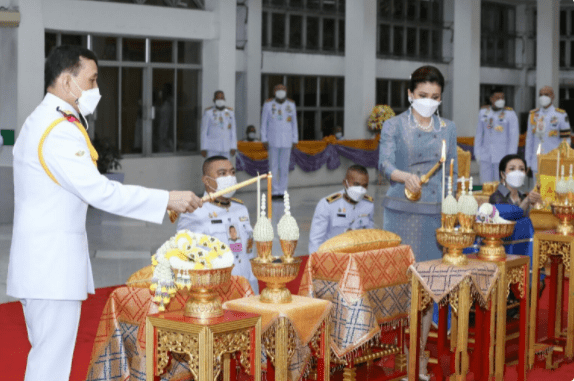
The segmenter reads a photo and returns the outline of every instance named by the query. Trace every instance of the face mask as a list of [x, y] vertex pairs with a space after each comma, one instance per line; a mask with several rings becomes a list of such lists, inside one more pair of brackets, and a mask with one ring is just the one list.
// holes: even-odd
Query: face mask
[[256, 137], [256, 133], [254, 132], [249, 132], [247, 135], [249, 139], [255, 139]]
[[427, 98], [420, 98], [416, 99], [408, 98], [412, 106], [422, 117], [429, 117], [435, 113], [441, 103], [442, 102]]
[[542, 107], [547, 107], [550, 105], [552, 100], [551, 99], [549, 96], [544, 95], [539, 97], [539, 102]]
[[340, 132], [338, 132], [334, 135], [339, 139], [344, 135]]
[[520, 188], [524, 183], [525, 178], [526, 174], [518, 169], [507, 174], [505, 180], [507, 184], [513, 188]]
[[495, 102], [494, 104], [496, 108], [501, 109], [505, 107], [505, 101], [504, 99], [500, 99], [496, 101]]
[[225, 100], [219, 99], [215, 101], [216, 107], [221, 108], [223, 108], [225, 105]]
[[276, 98], [282, 100], [280, 99], [284, 99], [286, 96], [286, 91], [284, 90], [277, 90], [275, 93]]
[[[75, 100], [80, 112], [84, 117], [93, 113], [97, 106], [101, 97], [99, 90], [99, 88], [95, 88], [87, 90], [82, 90], [81, 88], [72, 77], [72, 80], [81, 91], [81, 96]], [[70, 93], [75, 96], [71, 91]]]
[[[230, 176], [225, 176], [216, 178], [215, 180], [217, 184], [217, 187], [216, 191], [219, 191], [227, 188], [237, 184], [237, 181], [236, 176], [232, 175], [228, 175]], [[235, 191], [231, 191], [231, 192], [224, 194], [223, 197], [228, 198], [232, 197], [234, 195]]]
[[367, 189], [361, 186], [352, 186], [351, 188], [346, 180], [347, 184], [346, 192], [350, 199], [356, 202], [357, 202], [364, 197], [363, 196], [367, 193]]

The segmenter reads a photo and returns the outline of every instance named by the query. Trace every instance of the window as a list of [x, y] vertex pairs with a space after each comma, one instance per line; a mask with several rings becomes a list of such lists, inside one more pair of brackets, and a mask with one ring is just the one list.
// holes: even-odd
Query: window
[[574, 8], [562, 8], [560, 12], [560, 46], [559, 59], [560, 67], [564, 69], [570, 69], [574, 68]]
[[511, 67], [515, 66], [515, 62], [516, 52], [515, 48], [516, 44], [515, 18], [516, 12], [515, 7], [498, 3], [482, 2], [481, 9], [481, 65], [486, 66], [507, 67]]
[[443, 0], [378, 0], [377, 7], [377, 55], [381, 58], [409, 58], [428, 61], [442, 61], [442, 56]]
[[332, 135], [336, 126], [344, 127], [344, 77], [293, 76], [272, 74], [263, 74], [262, 79], [262, 103], [267, 99], [273, 96], [273, 87], [278, 84], [284, 84], [287, 88], [287, 96], [294, 101], [296, 105], [299, 134], [299, 140], [320, 140], [325, 136]]
[[320, 52], [330, 54], [343, 54], [345, 47], [345, 0], [263, 0], [262, 37], [262, 48], [269, 50], [275, 50], [305, 52]]
[[118, 146], [122, 154], [133, 154], [147, 156], [155, 154], [180, 154], [199, 151], [199, 139], [201, 116], [201, 42], [186, 40], [173, 40], [91, 35], [77, 35], [46, 32], [46, 55], [56, 46], [67, 43], [87, 47], [94, 51], [99, 60], [99, 70], [98, 83], [102, 97], [94, 115], [88, 117], [90, 128], [89, 133], [100, 139], [105, 139]]
[[408, 101], [408, 93], [409, 81], [401, 80], [377, 79], [376, 84], [376, 104], [385, 104], [390, 106], [397, 115], [408, 109], [410, 105]]
[[185, 9], [204, 9], [205, 0], [95, 0], [98, 1], [108, 1], [118, 3], [132, 4], [141, 5], [148, 5], [168, 7], [173, 7]]

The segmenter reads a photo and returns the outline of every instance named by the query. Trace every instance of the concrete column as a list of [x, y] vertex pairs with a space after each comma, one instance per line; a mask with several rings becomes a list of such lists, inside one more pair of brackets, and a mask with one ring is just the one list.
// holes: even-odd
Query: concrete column
[[258, 134], [260, 134], [261, 112], [261, 78], [262, 56], [262, 36], [261, 32], [262, 18], [262, 0], [248, 0], [247, 27], [246, 62], [246, 97], [247, 125], [251, 124], [255, 126]]
[[480, 83], [480, 35], [481, 1], [473, 0], [455, 0], [454, 5], [454, 42], [453, 50], [454, 54], [453, 67], [453, 119], [456, 124], [458, 136], [475, 136], [476, 122], [479, 109]]
[[376, 20], [377, 15], [376, 0], [346, 0], [345, 33], [345, 68], [344, 72], [345, 78], [345, 104], [344, 127], [346, 139], [363, 139], [371, 136], [368, 131], [366, 123], [371, 111], [375, 104], [376, 78], [376, 37], [377, 33]]
[[203, 109], [213, 105], [213, 93], [217, 90], [223, 90], [226, 98], [226, 103], [233, 108], [235, 103], [236, 63], [236, 11], [237, 6], [235, 1], [207, 0], [205, 6], [206, 10], [214, 12], [215, 16], [215, 38], [211, 40], [204, 40], [203, 49], [202, 101]]
[[[559, 0], [537, 0], [537, 46], [536, 95], [541, 88], [547, 85], [552, 86], [556, 95], [559, 95], [559, 34], [560, 4]], [[554, 105], [557, 106], [557, 101]]]

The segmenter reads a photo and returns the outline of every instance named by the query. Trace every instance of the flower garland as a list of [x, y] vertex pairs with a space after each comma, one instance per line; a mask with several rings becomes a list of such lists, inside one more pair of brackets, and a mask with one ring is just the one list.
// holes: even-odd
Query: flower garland
[[392, 117], [397, 116], [390, 106], [386, 105], [376, 105], [372, 110], [367, 123], [368, 129], [375, 132], [381, 130], [384, 122]]
[[153, 301], [159, 304], [159, 311], [164, 311], [166, 306], [179, 289], [187, 288], [189, 290], [191, 286], [189, 272], [196, 270], [231, 267], [233, 263], [233, 255], [229, 247], [214, 237], [202, 234], [194, 233], [188, 230], [180, 230], [160, 247], [152, 257], [153, 273], [150, 290], [155, 293]]

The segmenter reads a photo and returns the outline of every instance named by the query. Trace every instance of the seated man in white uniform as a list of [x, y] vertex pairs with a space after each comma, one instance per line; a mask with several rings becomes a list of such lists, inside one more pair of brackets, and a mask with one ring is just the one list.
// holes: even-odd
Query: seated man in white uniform
[[45, 63], [45, 97], [25, 121], [14, 146], [13, 161], [15, 208], [6, 293], [21, 300], [31, 347], [27, 360], [25, 381], [68, 381], [79, 322], [82, 301], [95, 292], [89, 254], [85, 224], [88, 205], [119, 215], [161, 224], [168, 209], [180, 213], [193, 211], [202, 205], [201, 199], [191, 192], [171, 192], [122, 184], [109, 180], [98, 172], [96, 165], [97, 154], [81, 121], [86, 122], [85, 117], [94, 111], [100, 98], [97, 82], [98, 70], [97, 58], [92, 51], [76, 46], [63, 46], [53, 49]]
[[[232, 197], [234, 192], [230, 192], [210, 203], [205, 203], [202, 208], [194, 212], [181, 215], [177, 226], [177, 230], [187, 229], [193, 232], [210, 235], [227, 244], [230, 248], [234, 255], [234, 267], [231, 274], [242, 276], [248, 279], [254, 292], [258, 294], [258, 283], [252, 272], [250, 261], [254, 256], [253, 249], [253, 231], [250, 221], [248, 211], [241, 200]], [[202, 181], [205, 187], [206, 193], [221, 190], [236, 184], [235, 170], [228, 158], [221, 156], [214, 156], [204, 160]]]
[[366, 194], [369, 181], [369, 176], [366, 168], [360, 165], [353, 165], [347, 169], [345, 180], [343, 180], [344, 189], [336, 193], [330, 195], [320, 200], [315, 210], [311, 225], [308, 251], [311, 253], [316, 252], [319, 247], [322, 243], [335, 236], [350, 230], [363, 229], [369, 229], [374, 227], [373, 214], [374, 216], [374, 207], [373, 198]]

